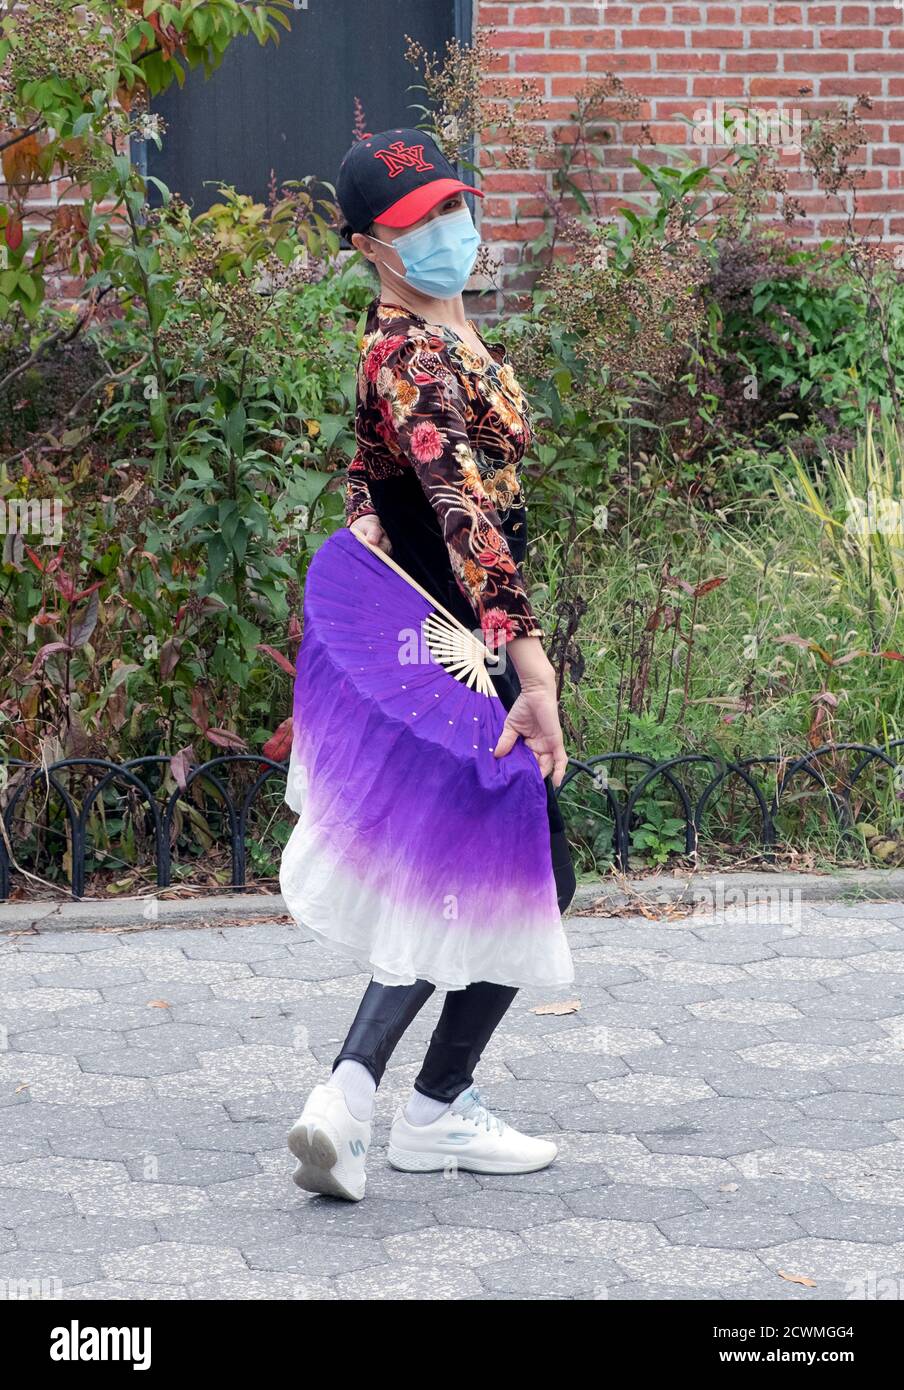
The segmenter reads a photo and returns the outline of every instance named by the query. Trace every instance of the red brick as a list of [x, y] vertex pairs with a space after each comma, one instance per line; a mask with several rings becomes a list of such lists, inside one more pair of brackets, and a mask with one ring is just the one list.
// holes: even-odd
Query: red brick
[[515, 53], [514, 58], [514, 71], [520, 73], [571, 72], [581, 73], [580, 55], [575, 53], [539, 53], [519, 54]]
[[755, 97], [759, 96], [798, 97], [800, 93], [800, 88], [805, 85], [797, 76], [790, 75], [776, 78], [752, 77], [750, 84], [750, 96]]
[[656, 53], [656, 64], [657, 70], [664, 71], [669, 70], [695, 72], [717, 72], [721, 70], [721, 63], [718, 55], [712, 54], [688, 53], [676, 53], [672, 54]]
[[566, 13], [563, 6], [552, 6], [540, 4], [525, 4], [516, 8], [512, 17], [512, 21], [515, 25], [552, 24], [561, 24], [566, 22]]
[[672, 10], [672, 23], [676, 25], [693, 24], [698, 24], [701, 20], [701, 12], [699, 8], [695, 6], [679, 5], [673, 5]]
[[822, 28], [820, 32], [820, 43], [823, 48], [836, 47], [854, 51], [863, 48], [883, 48], [883, 34], [875, 29], [833, 28]]
[[749, 36], [749, 48], [754, 49], [764, 48], [768, 50], [801, 49], [806, 49], [814, 47], [814, 38], [813, 31], [808, 29], [790, 30], [783, 29], [779, 35], [771, 30], [751, 30]]
[[876, 165], [889, 166], [898, 166], [901, 162], [901, 149], [897, 146], [885, 146], [873, 145], [870, 152], [872, 162]]
[[745, 53], [730, 53], [726, 55], [726, 72], [749, 72], [759, 74], [777, 70], [778, 64], [777, 54], [759, 53], [753, 54]]
[[695, 94], [716, 97], [731, 97], [742, 98], [745, 93], [745, 84], [742, 77], [718, 77], [711, 76], [700, 78], [693, 78], [691, 91]]
[[862, 93], [877, 97], [881, 96], [881, 85], [882, 81], [881, 77], [864, 75], [848, 78], [841, 78], [833, 75], [822, 78], [820, 86], [820, 95], [829, 96], [855, 97]]
[[523, 171], [486, 169], [481, 175], [481, 188], [487, 195], [491, 192], [532, 192], [536, 190], [537, 176]]
[[684, 31], [672, 29], [633, 29], [622, 32], [622, 42], [623, 46], [632, 48], [636, 47], [641, 49], [646, 47], [680, 49], [686, 46], [686, 35]]
[[877, 53], [861, 54], [856, 54], [854, 63], [855, 71], [874, 72], [892, 72], [897, 74], [901, 72], [904, 61], [900, 52], [881, 54]]
[[741, 25], [746, 27], [752, 24], [767, 24], [771, 22], [770, 7], [767, 3], [763, 5], [742, 5], [740, 19]]
[[643, 95], [658, 95], [677, 99], [685, 95], [687, 90], [687, 78], [670, 75], [666, 77], [647, 77], [639, 76], [633, 79], [630, 84], [632, 89]]
[[867, 24], [871, 23], [871, 18], [870, 7], [867, 5], [843, 5], [841, 11], [841, 22], [844, 24]]
[[549, 30], [549, 46], [555, 48], [585, 49], [614, 47], [616, 43], [616, 34], [614, 29], [588, 29], [566, 28]]
[[802, 73], [835, 72], [847, 72], [849, 67], [849, 55], [837, 50], [821, 53], [817, 52], [796, 54], [793, 63], [794, 69]]
[[505, 30], [488, 36], [490, 47], [510, 49], [537, 47], [545, 47], [546, 31], [519, 30]]
[[708, 48], [727, 49], [742, 48], [744, 44], [744, 32], [738, 29], [718, 29], [709, 28], [693, 32], [693, 48]]
[[[652, 66], [652, 55], [615, 51], [604, 55], [588, 54], [586, 60], [586, 72], [604, 72], [609, 71], [629, 74], [637, 72], [649, 71]], [[628, 78], [623, 79], [630, 85]]]

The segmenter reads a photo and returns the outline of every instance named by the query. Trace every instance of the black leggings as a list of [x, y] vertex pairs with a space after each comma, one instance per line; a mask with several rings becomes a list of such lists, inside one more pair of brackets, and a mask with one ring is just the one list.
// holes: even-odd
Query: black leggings
[[[480, 980], [463, 989], [448, 991], [414, 1088], [422, 1094], [449, 1103], [472, 1084], [474, 1070], [490, 1037], [516, 995], [518, 988]], [[420, 979], [409, 985], [387, 986], [370, 980], [342, 1048], [333, 1063], [333, 1071], [342, 1060], [355, 1060], [367, 1067], [379, 1085], [389, 1059], [400, 1038], [436, 987], [431, 983]], [[552, 828], [550, 838], [559, 909], [563, 913], [575, 894], [576, 880], [564, 830]], [[554, 795], [548, 783], [548, 796]]]

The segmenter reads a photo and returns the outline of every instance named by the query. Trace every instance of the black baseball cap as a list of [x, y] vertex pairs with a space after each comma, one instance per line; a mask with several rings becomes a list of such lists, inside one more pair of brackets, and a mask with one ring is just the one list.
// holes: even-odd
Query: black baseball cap
[[420, 220], [430, 209], [456, 192], [467, 191], [483, 196], [477, 188], [460, 180], [453, 167], [427, 133], [413, 128], [397, 128], [375, 134], [367, 133], [353, 144], [342, 160], [336, 186], [337, 197], [345, 220], [342, 235], [363, 231], [377, 220], [391, 227], [406, 227]]

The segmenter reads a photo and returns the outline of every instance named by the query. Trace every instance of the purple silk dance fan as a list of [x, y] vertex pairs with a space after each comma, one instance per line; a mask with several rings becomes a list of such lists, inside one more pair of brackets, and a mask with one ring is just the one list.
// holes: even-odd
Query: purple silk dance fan
[[300, 815], [280, 860], [280, 888], [292, 917], [327, 945], [347, 951], [381, 983], [395, 985], [426, 979], [442, 989], [458, 989], [480, 979], [516, 986], [558, 986], [574, 981], [573, 964], [557, 903], [544, 781], [535, 757], [521, 739], [505, 757], [492, 756], [507, 714], [489, 679], [486, 647], [383, 552], [343, 527], [322, 544], [310, 564], [304, 593], [304, 627], [294, 691], [293, 740], [285, 800]]

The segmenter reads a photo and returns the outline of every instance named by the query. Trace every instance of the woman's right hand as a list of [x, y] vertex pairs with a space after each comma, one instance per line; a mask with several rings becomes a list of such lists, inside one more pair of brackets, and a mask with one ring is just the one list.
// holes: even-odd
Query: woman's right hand
[[543, 778], [551, 775], [554, 788], [559, 786], [566, 772], [568, 760], [560, 724], [554, 681], [524, 685], [508, 713], [494, 752], [496, 757], [506, 756], [520, 736], [536, 758]]
[[364, 540], [387, 553], [391, 553], [391, 544], [377, 514], [369, 513], [357, 519], [349, 528]]

